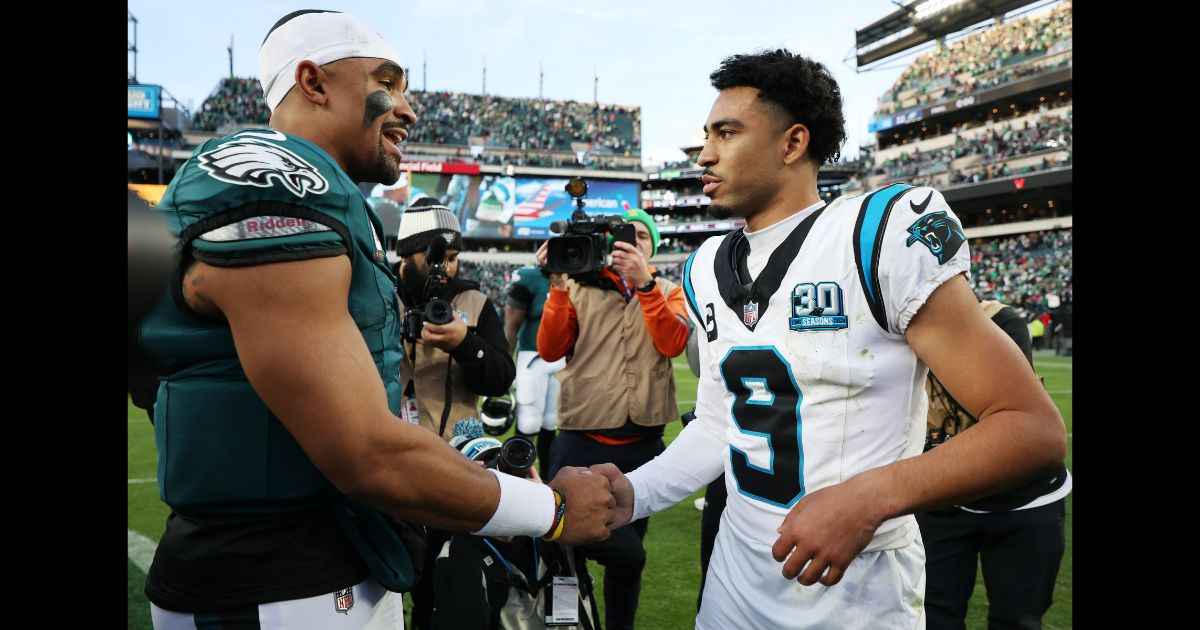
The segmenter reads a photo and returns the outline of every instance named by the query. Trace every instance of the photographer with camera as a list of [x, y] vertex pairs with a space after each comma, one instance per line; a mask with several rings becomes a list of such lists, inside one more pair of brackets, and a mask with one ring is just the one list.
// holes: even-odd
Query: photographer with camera
[[431, 430], [449, 441], [456, 421], [479, 416], [479, 397], [506, 395], [515, 375], [515, 368], [496, 308], [489, 298], [478, 290], [478, 283], [457, 278], [458, 256], [463, 246], [458, 220], [450, 210], [435, 199], [427, 197], [416, 201], [402, 216], [396, 251], [401, 258], [398, 291], [404, 318], [402, 329], [406, 352], [401, 365], [401, 384], [404, 389], [401, 414], [404, 419]]
[[[428, 429], [449, 442], [457, 422], [480, 416], [479, 397], [506, 395], [515, 375], [515, 366], [509, 353], [502, 325], [491, 300], [478, 289], [478, 283], [457, 279], [458, 256], [464, 246], [457, 217], [435, 198], [428, 197], [416, 200], [402, 216], [396, 250], [401, 259], [397, 289], [402, 314], [401, 333], [405, 351], [400, 370], [402, 394], [401, 418]], [[432, 573], [437, 553], [452, 533], [430, 527], [422, 580], [413, 591], [413, 625], [419, 629], [427, 628], [435, 594]]]
[[[561, 385], [558, 422], [559, 434], [551, 447], [548, 473], [553, 476], [562, 466], [583, 466], [611, 462], [622, 471], [631, 471], [664, 451], [663, 426], [679, 416], [671, 358], [684, 352], [689, 334], [683, 289], [655, 273], [646, 261], [655, 253], [660, 240], [654, 220], [642, 209], [628, 209], [620, 215], [627, 223], [609, 220], [607, 230], [583, 215], [581, 197], [587, 192], [582, 180], [572, 180], [567, 189], [580, 205], [564, 235], [551, 239], [538, 250], [536, 259], [550, 271], [551, 291], [544, 305], [537, 341], [538, 354], [549, 363], [568, 356], [567, 364], [557, 375]], [[607, 542], [581, 547], [585, 554], [606, 567], [604, 582], [606, 629], [633, 628], [645, 558], [642, 542], [649, 524], [643, 520], [615, 530]], [[603, 264], [604, 231], [613, 233], [610, 264]]]

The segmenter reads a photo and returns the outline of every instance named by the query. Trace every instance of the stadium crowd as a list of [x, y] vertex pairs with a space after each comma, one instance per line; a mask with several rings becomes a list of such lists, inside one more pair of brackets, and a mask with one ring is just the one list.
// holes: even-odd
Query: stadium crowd
[[957, 41], [917, 58], [895, 84], [879, 98], [878, 116], [938, 100], [942, 100], [993, 87], [1020, 78], [1054, 69], [1070, 63], [1070, 55], [1062, 55], [1043, 63], [1021, 64], [1026, 61], [1069, 48], [1072, 35], [1071, 1], [1067, 0], [1043, 16], [1018, 19]]
[[513, 98], [439, 91], [426, 92], [414, 91], [410, 101], [422, 124], [414, 127], [408, 142], [430, 144], [468, 144], [470, 137], [486, 137], [488, 145], [528, 150], [573, 150], [570, 143], [588, 143], [597, 148], [626, 156], [640, 155], [640, 108], [612, 105], [524, 98]]
[[694, 160], [686, 159], [672, 162], [663, 162], [658, 170], [688, 169], [692, 168], [696, 168], [699, 166]]
[[1042, 116], [1033, 121], [1026, 120], [1022, 128], [1014, 129], [1010, 123], [966, 139], [956, 133], [954, 145], [926, 152], [915, 150], [885, 161], [871, 168], [868, 173], [874, 175], [887, 175], [889, 180], [905, 180], [915, 184], [919, 182], [928, 183], [928, 176], [951, 171], [952, 160], [982, 154], [983, 160], [963, 169], [951, 172], [950, 183], [972, 183], [994, 178], [1046, 169], [1070, 163], [1070, 159], [1061, 162], [1056, 156], [1045, 156], [1041, 164], [1013, 169], [1003, 162], [1011, 158], [1052, 149], [1066, 149], [1069, 154], [1072, 143], [1072, 110], [1068, 110], [1065, 117]]
[[603, 170], [642, 171], [640, 164], [634, 163], [625, 164], [618, 162], [615, 158], [594, 157], [581, 162], [573, 156], [564, 157], [526, 152], [519, 157], [489, 152], [484, 152], [477, 161], [483, 164], [506, 166], [510, 165], [518, 167], [526, 166], [556, 168], [578, 168], [596, 170]]
[[222, 78], [214, 92], [204, 101], [192, 120], [192, 128], [204, 131], [215, 131], [225, 124], [240, 124], [244, 123], [265, 124], [270, 120], [270, 111], [263, 97], [263, 91], [257, 78]]
[[1064, 303], [1072, 302], [1072, 229], [1056, 231], [1037, 232], [991, 239], [972, 239], [969, 245], [972, 257], [972, 282], [976, 295], [981, 299], [992, 299], [1017, 307], [1029, 320], [1052, 308], [1047, 303], [1047, 295], [1055, 294]]
[[496, 306], [501, 316], [507, 300], [507, 290], [512, 280], [514, 271], [524, 265], [493, 261], [477, 262], [472, 262], [460, 259], [458, 277], [480, 283], [479, 290], [490, 298]]
[[[446, 92], [417, 92], [412, 93], [412, 105], [420, 120], [412, 129], [408, 142], [412, 144], [469, 145], [469, 137], [486, 137], [488, 145], [532, 151], [573, 151], [572, 142], [592, 144], [592, 151], [628, 157], [640, 155], [640, 108], [614, 105], [477, 95]], [[192, 121], [192, 128], [203, 131], [215, 131], [225, 124], [266, 124], [271, 116], [257, 78], [222, 78], [216, 89], [202, 104]], [[594, 155], [581, 165], [578, 160], [528, 154], [514, 160], [492, 154], [482, 157], [482, 163], [522, 166], [566, 166], [612, 170], [640, 170], [640, 166], [619, 165], [616, 160]]]

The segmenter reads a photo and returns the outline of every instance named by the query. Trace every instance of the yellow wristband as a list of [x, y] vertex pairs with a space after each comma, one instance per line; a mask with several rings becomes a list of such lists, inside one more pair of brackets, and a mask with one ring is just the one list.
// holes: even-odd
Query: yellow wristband
[[543, 536], [542, 539], [548, 542], [552, 542], [558, 539], [561, 535], [564, 528], [566, 504], [563, 496], [559, 491], [553, 490], [556, 502], [555, 511], [555, 518], [550, 532]]

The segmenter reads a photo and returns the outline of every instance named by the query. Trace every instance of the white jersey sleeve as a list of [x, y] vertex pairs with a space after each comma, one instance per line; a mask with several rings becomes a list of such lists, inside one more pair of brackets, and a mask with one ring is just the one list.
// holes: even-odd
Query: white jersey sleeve
[[[632, 522], [672, 506], [713, 481], [723, 472], [727, 445], [728, 411], [722, 401], [723, 386], [715, 373], [704, 321], [698, 321], [696, 309], [690, 307], [689, 314], [695, 325], [700, 369], [695, 413], [697, 417], [685, 427], [663, 453], [630, 473], [628, 478], [635, 489]], [[685, 274], [690, 270], [690, 265], [685, 268]]]
[[944, 199], [941, 193], [929, 187], [916, 187], [906, 191], [898, 197], [889, 215], [878, 253], [878, 264], [872, 265], [882, 297], [888, 333], [903, 335], [913, 317], [936, 288], [959, 273], [970, 273], [970, 257], [966, 237], [959, 221]]

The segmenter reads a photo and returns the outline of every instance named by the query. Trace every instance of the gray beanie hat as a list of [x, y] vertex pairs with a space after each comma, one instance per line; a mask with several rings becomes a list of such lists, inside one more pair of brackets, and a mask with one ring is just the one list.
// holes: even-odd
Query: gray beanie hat
[[416, 201], [402, 214], [396, 247], [396, 254], [403, 257], [419, 252], [425, 252], [433, 236], [441, 236], [447, 240], [447, 248], [463, 251], [463, 244], [460, 225], [456, 216], [435, 198], [424, 197]]

